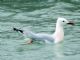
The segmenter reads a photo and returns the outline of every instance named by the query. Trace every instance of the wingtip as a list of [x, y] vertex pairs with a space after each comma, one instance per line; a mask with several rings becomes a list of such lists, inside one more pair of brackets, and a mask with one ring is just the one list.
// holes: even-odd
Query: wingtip
[[18, 31], [22, 33], [23, 33], [23, 30], [17, 29], [18, 28], [13, 28], [13, 30], [18, 32]]
[[13, 28], [14, 31], [18, 29], [14, 28]]

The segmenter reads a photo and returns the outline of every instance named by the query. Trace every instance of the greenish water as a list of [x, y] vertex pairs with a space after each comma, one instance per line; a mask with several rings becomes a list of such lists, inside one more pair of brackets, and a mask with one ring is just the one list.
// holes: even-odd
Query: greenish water
[[[0, 60], [79, 60], [80, 58], [80, 1], [78, 0], [0, 0]], [[27, 45], [25, 39], [24, 41], [24, 37], [20, 34], [13, 31], [12, 28], [15, 27], [25, 29], [29, 29], [36, 32], [41, 32], [50, 33], [54, 32], [55, 28], [55, 24], [57, 17], [58, 17], [61, 16], [74, 21], [75, 22], [75, 26], [67, 26], [63, 29], [65, 29], [65, 38], [63, 43], [61, 44], [56, 45], [42, 44], [34, 43], [30, 45]]]

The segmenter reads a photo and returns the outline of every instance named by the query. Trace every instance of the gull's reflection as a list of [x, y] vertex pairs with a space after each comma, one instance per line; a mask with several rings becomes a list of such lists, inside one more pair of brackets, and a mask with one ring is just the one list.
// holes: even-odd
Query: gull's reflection
[[57, 44], [55, 45], [54, 46], [54, 56], [55, 54], [54, 58], [57, 60], [64, 60], [63, 49], [63, 44]]

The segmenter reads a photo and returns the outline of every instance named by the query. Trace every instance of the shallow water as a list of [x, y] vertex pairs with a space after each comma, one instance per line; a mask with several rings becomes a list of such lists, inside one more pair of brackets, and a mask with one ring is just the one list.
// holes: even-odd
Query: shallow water
[[[78, 0], [68, 0], [70, 1], [66, 0], [23, 0], [25, 1], [21, 0], [1, 0], [0, 3], [0, 60], [79, 60], [80, 58], [80, 1]], [[65, 26], [65, 37], [63, 43], [57, 45], [47, 44], [42, 44], [34, 43], [30, 45], [26, 45], [26, 41], [25, 41], [23, 36], [19, 33], [14, 32], [12, 29], [14, 27], [25, 29], [29, 29], [36, 32], [41, 32], [50, 33], [54, 32], [55, 28], [55, 24], [57, 17], [59, 17], [60, 16], [64, 17], [70, 20], [73, 20], [75, 22], [75, 26]]]

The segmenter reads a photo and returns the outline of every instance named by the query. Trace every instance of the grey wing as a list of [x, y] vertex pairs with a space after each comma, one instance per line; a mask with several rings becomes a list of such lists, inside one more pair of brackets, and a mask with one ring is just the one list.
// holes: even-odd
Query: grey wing
[[24, 35], [26, 35], [30, 38], [34, 40], [41, 41], [46, 41], [44, 40], [48, 41], [52, 41], [51, 42], [54, 40], [52, 36], [48, 34], [42, 33], [35, 33], [31, 31], [28, 31], [24, 32]]
[[37, 33], [39, 34], [34, 34], [36, 35], [32, 38], [42, 41], [40, 40], [44, 41], [48, 41], [53, 42], [54, 38], [50, 35], [49, 34]]

